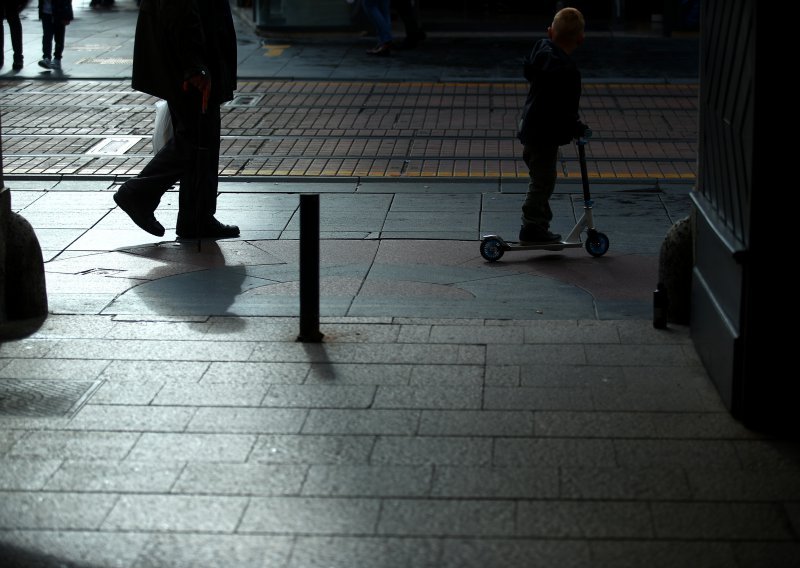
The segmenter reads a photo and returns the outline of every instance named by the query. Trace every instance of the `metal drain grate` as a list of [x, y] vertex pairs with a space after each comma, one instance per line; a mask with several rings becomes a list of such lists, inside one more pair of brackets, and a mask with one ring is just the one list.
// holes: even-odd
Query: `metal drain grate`
[[116, 156], [123, 155], [131, 148], [137, 144], [143, 137], [139, 136], [118, 136], [114, 137], [106, 138], [96, 144], [85, 153], [91, 155], [112, 155]]
[[0, 379], [0, 416], [43, 417], [66, 416], [72, 416], [82, 407], [99, 386], [101, 381], [42, 380], [38, 379]]
[[235, 95], [232, 100], [226, 103], [226, 106], [240, 107], [244, 106], [248, 107], [252, 107], [257, 106], [258, 102], [262, 99], [262, 95], [245, 94]]

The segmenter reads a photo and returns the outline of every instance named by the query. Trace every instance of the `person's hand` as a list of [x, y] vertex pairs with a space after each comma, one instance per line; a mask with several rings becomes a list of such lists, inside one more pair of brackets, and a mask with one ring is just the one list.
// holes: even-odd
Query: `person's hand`
[[585, 124], [579, 121], [576, 124], [574, 134], [574, 138], [578, 139], [583, 138], [587, 138], [591, 136], [591, 129]]
[[189, 85], [197, 89], [202, 94], [202, 112], [205, 113], [207, 109], [210, 95], [211, 85], [211, 80], [204, 71], [190, 76], [184, 84], [184, 90], [187, 90]]

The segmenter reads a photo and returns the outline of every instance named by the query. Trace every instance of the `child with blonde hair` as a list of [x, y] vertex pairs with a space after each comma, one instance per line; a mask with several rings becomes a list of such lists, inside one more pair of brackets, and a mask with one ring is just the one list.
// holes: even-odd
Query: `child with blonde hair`
[[581, 75], [570, 55], [585, 40], [585, 22], [582, 13], [575, 8], [567, 7], [558, 11], [547, 31], [547, 37], [536, 42], [531, 53], [524, 61], [524, 75], [529, 83], [529, 90], [519, 121], [517, 137], [523, 145], [523, 159], [529, 170], [530, 180], [525, 202], [522, 207], [522, 223], [518, 241], [528, 244], [557, 242], [561, 241], [561, 235], [550, 232], [552, 213], [549, 202], [556, 185], [558, 147], [586, 134], [587, 126], [579, 120], [579, 104], [581, 93]]

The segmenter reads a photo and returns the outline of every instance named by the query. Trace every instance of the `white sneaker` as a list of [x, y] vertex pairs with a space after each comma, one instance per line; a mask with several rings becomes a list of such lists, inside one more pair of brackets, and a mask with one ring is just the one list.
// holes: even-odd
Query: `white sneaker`
[[38, 63], [39, 66], [44, 68], [47, 69], [52, 69], [52, 65], [51, 60], [50, 58], [42, 58]]
[[61, 59], [53, 59], [51, 63], [51, 68], [55, 70], [61, 70]]

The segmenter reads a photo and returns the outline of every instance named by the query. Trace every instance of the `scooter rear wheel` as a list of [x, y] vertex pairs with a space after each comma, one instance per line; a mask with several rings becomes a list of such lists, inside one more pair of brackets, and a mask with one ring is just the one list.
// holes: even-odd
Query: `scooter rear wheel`
[[589, 234], [585, 244], [585, 248], [590, 255], [597, 257], [604, 255], [608, 251], [609, 245], [609, 238], [603, 233], [597, 232], [593, 232]]

